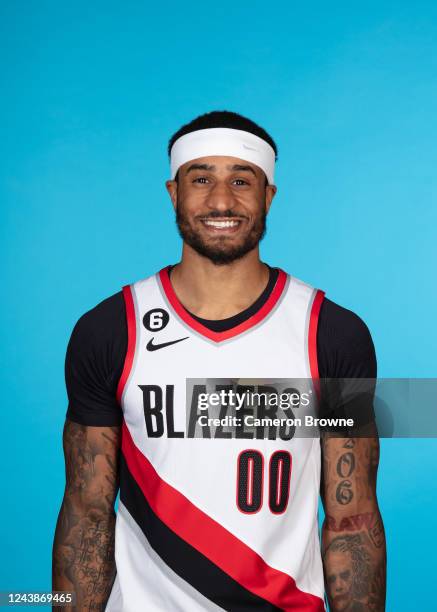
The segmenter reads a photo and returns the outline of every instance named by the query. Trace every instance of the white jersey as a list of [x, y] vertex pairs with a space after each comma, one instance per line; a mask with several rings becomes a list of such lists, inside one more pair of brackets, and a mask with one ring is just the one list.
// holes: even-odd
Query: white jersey
[[[319, 437], [298, 437], [291, 417], [317, 402], [317, 364], [316, 335], [318, 315], [324, 293], [281, 271], [266, 303], [252, 317], [228, 331], [214, 332], [194, 319], [180, 303], [170, 283], [167, 267], [157, 274], [123, 288], [128, 322], [128, 350], [117, 393], [123, 413], [120, 494], [116, 525], [115, 555], [117, 574], [106, 609], [110, 612], [176, 612], [278, 610], [306, 612], [324, 612], [324, 585], [318, 526], [318, 503], [321, 457]], [[301, 380], [300, 384], [290, 387], [291, 380]]]

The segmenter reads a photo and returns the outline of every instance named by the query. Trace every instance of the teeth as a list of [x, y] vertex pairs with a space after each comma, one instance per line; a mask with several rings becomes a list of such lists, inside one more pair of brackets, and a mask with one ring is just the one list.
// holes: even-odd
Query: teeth
[[219, 221], [215, 220], [205, 219], [204, 222], [206, 225], [211, 226], [217, 228], [228, 228], [237, 226], [240, 222], [235, 220]]

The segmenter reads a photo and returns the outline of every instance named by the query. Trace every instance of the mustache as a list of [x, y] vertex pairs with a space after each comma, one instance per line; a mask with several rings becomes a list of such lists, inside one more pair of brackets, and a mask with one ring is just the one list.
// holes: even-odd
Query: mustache
[[224, 211], [226, 212], [213, 211], [210, 213], [206, 215], [200, 215], [196, 218], [201, 219], [206, 219], [223, 218], [227, 218], [232, 219], [230, 218], [239, 219], [246, 219], [247, 217], [243, 215], [239, 214], [237, 214], [231, 210]]

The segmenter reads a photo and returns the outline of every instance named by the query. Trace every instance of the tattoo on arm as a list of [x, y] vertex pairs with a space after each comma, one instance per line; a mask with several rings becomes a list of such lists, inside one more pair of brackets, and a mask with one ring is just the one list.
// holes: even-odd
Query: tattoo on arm
[[326, 515], [325, 520], [325, 527], [326, 531], [338, 532], [355, 532], [364, 530], [376, 548], [380, 548], [384, 542], [384, 531], [381, 519], [379, 517], [379, 513], [373, 512], [367, 512], [363, 513], [359, 513], [355, 515], [343, 516], [338, 521], [335, 517], [330, 515]]
[[120, 443], [120, 427], [86, 427], [67, 420], [64, 429], [64, 450], [66, 466], [66, 488], [56, 528], [53, 550], [53, 590], [70, 590], [76, 593], [76, 603], [75, 610], [85, 611], [96, 611], [104, 610], [115, 575], [114, 546], [114, 534], [115, 522], [114, 503], [118, 488], [118, 455]]
[[384, 611], [385, 597], [385, 561], [380, 561], [375, 564], [372, 552], [372, 544], [364, 533], [357, 533], [353, 535], [343, 535], [335, 537], [329, 544], [324, 553], [324, 559], [327, 566], [326, 577], [326, 584], [332, 612], [349, 610], [366, 612], [371, 611], [379, 612]]
[[325, 509], [325, 518], [322, 534], [322, 552], [325, 574], [326, 590], [332, 612], [385, 612], [386, 561], [385, 538], [384, 529], [376, 498], [376, 476], [379, 459], [379, 445], [377, 437], [371, 438], [350, 438], [346, 439], [324, 436], [322, 440], [323, 466], [323, 491], [322, 496]]

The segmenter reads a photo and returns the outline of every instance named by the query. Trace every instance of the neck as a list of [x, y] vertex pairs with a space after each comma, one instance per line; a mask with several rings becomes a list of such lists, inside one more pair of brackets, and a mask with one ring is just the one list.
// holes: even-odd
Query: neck
[[260, 261], [258, 246], [242, 258], [226, 265], [215, 265], [208, 259], [201, 256], [190, 247], [184, 244], [181, 262], [174, 267], [171, 274], [171, 282], [174, 290], [179, 300], [189, 311], [198, 316], [206, 319], [217, 320], [230, 317], [249, 307], [258, 297], [266, 287], [269, 276], [269, 268]]

